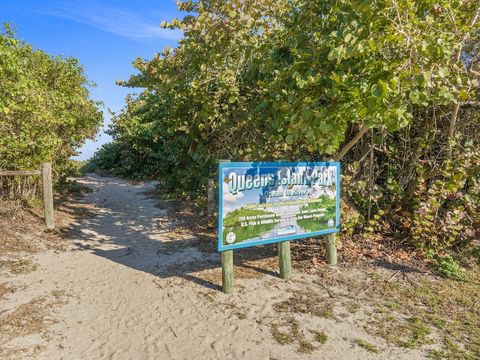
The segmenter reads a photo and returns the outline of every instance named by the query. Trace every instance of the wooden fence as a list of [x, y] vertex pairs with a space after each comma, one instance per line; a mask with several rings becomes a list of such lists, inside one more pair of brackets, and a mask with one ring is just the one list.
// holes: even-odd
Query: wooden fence
[[53, 199], [52, 176], [52, 168], [51, 163], [43, 163], [40, 170], [18, 171], [0, 170], [0, 177], [7, 176], [41, 176], [42, 191], [43, 197], [44, 216], [47, 229], [55, 229], [54, 212]]

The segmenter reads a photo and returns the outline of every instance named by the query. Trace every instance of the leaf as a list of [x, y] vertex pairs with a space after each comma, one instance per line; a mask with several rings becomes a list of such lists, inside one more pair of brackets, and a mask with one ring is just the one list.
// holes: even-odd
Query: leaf
[[374, 97], [369, 97], [367, 100], [367, 108], [371, 111], [375, 110], [377, 106], [377, 99]]
[[343, 59], [344, 58], [346, 54], [346, 50], [343, 45], [339, 45], [341, 46], [335, 48], [331, 50], [327, 57], [327, 59], [331, 61], [336, 60], [338, 61]]
[[463, 89], [459, 92], [458, 97], [459, 99], [463, 101], [465, 101], [469, 99], [469, 97], [467, 91], [464, 89]]
[[336, 59], [338, 55], [338, 53], [337, 49], [333, 48], [335, 49], [332, 49], [329, 53], [327, 57], [328, 60], [332, 61]]
[[371, 37], [368, 41], [369, 48], [373, 51], [377, 50], [376, 49], [376, 43], [374, 39], [372, 38]]
[[372, 88], [371, 94], [376, 97], [378, 98], [382, 98], [385, 97], [388, 92], [388, 86], [384, 81], [380, 80], [379, 80], [377, 84], [375, 84]]

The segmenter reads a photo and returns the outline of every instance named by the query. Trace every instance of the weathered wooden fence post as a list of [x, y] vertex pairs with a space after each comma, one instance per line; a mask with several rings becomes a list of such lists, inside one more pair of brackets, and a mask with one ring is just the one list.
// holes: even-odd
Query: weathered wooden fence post
[[330, 266], [336, 266], [337, 262], [337, 258], [336, 239], [336, 233], [326, 234], [326, 243], [327, 257], [327, 261]]
[[44, 209], [45, 221], [47, 229], [54, 229], [55, 226], [54, 221], [53, 191], [52, 186], [52, 170], [51, 163], [42, 163], [42, 179], [43, 197]]
[[292, 274], [291, 260], [290, 245], [290, 241], [284, 241], [278, 243], [279, 263], [280, 270], [280, 274], [281, 278], [285, 280], [289, 280], [291, 278]]

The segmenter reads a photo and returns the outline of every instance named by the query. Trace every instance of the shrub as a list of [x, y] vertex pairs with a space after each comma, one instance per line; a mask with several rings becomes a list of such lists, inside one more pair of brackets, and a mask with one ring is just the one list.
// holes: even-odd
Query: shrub
[[6, 25], [4, 33], [0, 33], [0, 69], [1, 73], [0, 90], [0, 169], [19, 170], [39, 169], [42, 162], [53, 162], [55, 179], [66, 177], [69, 166], [69, 158], [76, 154], [75, 149], [82, 145], [86, 139], [94, 137], [102, 121], [102, 114], [98, 109], [99, 104], [90, 99], [88, 89], [92, 84], [87, 81], [82, 68], [77, 59], [50, 55], [16, 38], [10, 27]]

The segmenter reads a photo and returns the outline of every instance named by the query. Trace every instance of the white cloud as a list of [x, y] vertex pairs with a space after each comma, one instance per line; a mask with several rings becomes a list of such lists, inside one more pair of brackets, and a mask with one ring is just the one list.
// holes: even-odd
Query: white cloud
[[158, 38], [168, 40], [179, 40], [182, 36], [181, 31], [160, 28], [160, 23], [162, 19], [157, 19], [147, 15], [139, 15], [126, 10], [115, 7], [82, 2], [71, 2], [69, 3], [56, 3], [49, 7], [43, 7], [36, 10], [36, 12], [47, 15], [66, 19], [100, 29], [107, 32], [130, 39], [139, 40], [145, 40]]
[[235, 195], [231, 194], [229, 190], [228, 191], [228, 186], [224, 181], [222, 186], [223, 188], [223, 209], [225, 214], [230, 211], [236, 208], [238, 205], [237, 201], [243, 197], [244, 197], [244, 193], [243, 192], [239, 192]]

